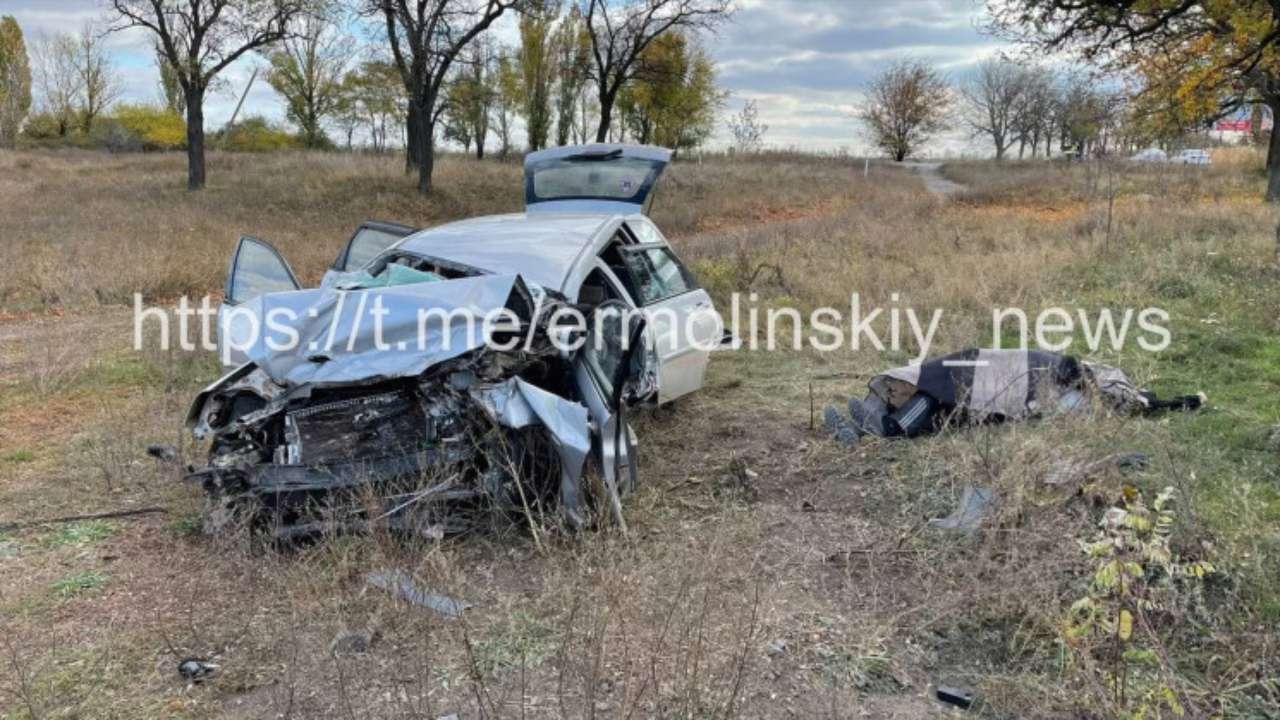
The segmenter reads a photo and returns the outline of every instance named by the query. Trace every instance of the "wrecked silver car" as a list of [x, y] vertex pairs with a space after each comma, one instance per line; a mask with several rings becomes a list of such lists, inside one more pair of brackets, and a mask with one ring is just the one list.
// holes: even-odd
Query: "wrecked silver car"
[[711, 302], [643, 211], [670, 152], [659, 148], [591, 145], [542, 151], [526, 157], [526, 212], [461, 221], [422, 231], [387, 223], [364, 223], [349, 240], [317, 289], [301, 289], [290, 267], [269, 243], [242, 237], [231, 260], [218, 326], [221, 357], [235, 369], [197, 395], [186, 421], [196, 437], [210, 441], [208, 465], [187, 475], [202, 485], [212, 502], [211, 525], [240, 517], [283, 538], [380, 524], [434, 536], [464, 529], [495, 509], [559, 516], [571, 526], [583, 526], [597, 510], [622, 518], [619, 499], [636, 484], [636, 437], [625, 420], [626, 407], [667, 401], [701, 388], [710, 350], [719, 342], [723, 326]]

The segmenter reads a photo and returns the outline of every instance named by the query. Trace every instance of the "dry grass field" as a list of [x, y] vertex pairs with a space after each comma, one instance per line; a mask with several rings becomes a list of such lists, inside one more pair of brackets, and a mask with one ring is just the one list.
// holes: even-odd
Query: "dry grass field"
[[[752, 291], [759, 307], [845, 307], [856, 290], [865, 304], [945, 310], [932, 352], [992, 343], [991, 308], [1167, 309], [1172, 346], [1157, 354], [1130, 345], [1098, 354], [1162, 393], [1206, 391], [1210, 406], [1198, 413], [1157, 418], [1071, 417], [953, 431], [917, 441], [868, 441], [851, 450], [828, 440], [810, 410], [858, 394], [875, 370], [908, 361], [912, 349], [717, 353], [704, 392], [638, 418], [642, 489], [627, 502], [628, 538], [607, 530], [545, 537], [542, 550], [522, 527], [501, 527], [425, 545], [383, 535], [342, 537], [299, 548], [262, 550], [241, 538], [201, 535], [199, 493], [142, 453], [148, 442], [176, 442], [190, 459], [203, 452], [179, 432], [190, 396], [219, 372], [208, 355], [130, 350], [132, 293], [154, 303], [219, 291], [233, 239], [245, 232], [275, 241], [305, 281], [315, 281], [355, 224], [368, 217], [420, 224], [519, 208], [519, 166], [449, 157], [438, 164], [438, 195], [418, 198], [394, 158], [330, 155], [211, 156], [209, 189], [187, 194], [179, 155], [0, 152], [0, 526], [77, 513], [159, 506], [163, 514], [0, 530], [0, 716], [19, 718], [608, 717], [936, 717], [950, 714], [932, 695], [937, 684], [976, 691], [975, 717], [1280, 717], [1280, 271], [1274, 263], [1275, 211], [1261, 204], [1260, 160], [1251, 154], [1205, 169], [983, 162], [947, 164], [945, 174], [968, 189], [947, 201], [926, 193], [918, 176], [885, 166], [791, 156], [677, 162], [662, 182], [653, 215], [717, 300]], [[1109, 507], [1151, 505], [1166, 486], [1176, 489], [1176, 515], [1163, 545], [1148, 541], [1140, 586], [1107, 596], [1093, 591], [1102, 565], [1082, 551]], [[443, 619], [364, 584], [368, 571], [403, 567], [430, 588], [474, 604], [460, 619]], [[927, 527], [924, 519], [949, 514], [968, 483], [994, 488], [1001, 502], [977, 533], [959, 536]], [[1044, 482], [1057, 469], [1120, 451], [1145, 451], [1151, 465], [1135, 474], [1100, 473], [1076, 493]], [[1079, 632], [1078, 600], [1094, 596], [1107, 623], [1122, 609], [1134, 620], [1126, 633]], [[174, 668], [191, 655], [221, 666], [208, 682], [188, 685]], [[1160, 552], [1205, 576], [1161, 577]], [[346, 653], [334, 640], [366, 632], [368, 652]]]

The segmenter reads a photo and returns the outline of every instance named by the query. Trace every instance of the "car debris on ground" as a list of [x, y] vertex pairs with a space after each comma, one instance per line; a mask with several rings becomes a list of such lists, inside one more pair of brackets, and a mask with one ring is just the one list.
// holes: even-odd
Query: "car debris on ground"
[[1121, 369], [1062, 354], [1035, 350], [973, 348], [886, 371], [870, 379], [867, 397], [849, 399], [847, 415], [831, 405], [824, 409], [824, 424], [839, 442], [852, 445], [866, 435], [910, 438], [930, 434], [951, 425], [1024, 420], [1049, 414], [1088, 412], [1100, 407], [1123, 413], [1148, 414], [1164, 410], [1196, 410], [1206, 401], [1204, 395], [1185, 395], [1166, 400], [1134, 385]]
[[974, 701], [974, 694], [970, 691], [949, 686], [938, 686], [935, 693], [938, 700], [944, 703], [955, 706], [962, 709], [969, 709], [972, 705]]
[[366, 579], [367, 584], [387, 591], [408, 602], [429, 609], [446, 618], [456, 618], [461, 616], [465, 610], [471, 607], [471, 603], [435, 593], [421, 587], [410, 574], [400, 569], [386, 571], [374, 571], [367, 574]]
[[199, 683], [216, 672], [220, 666], [216, 664], [197, 658], [188, 658], [180, 661], [177, 667], [179, 674], [184, 678], [193, 684]]
[[949, 530], [957, 530], [970, 533], [976, 530], [998, 500], [993, 489], [969, 485], [964, 488], [957, 508], [945, 518], [935, 518], [928, 520], [927, 525], [934, 528]]

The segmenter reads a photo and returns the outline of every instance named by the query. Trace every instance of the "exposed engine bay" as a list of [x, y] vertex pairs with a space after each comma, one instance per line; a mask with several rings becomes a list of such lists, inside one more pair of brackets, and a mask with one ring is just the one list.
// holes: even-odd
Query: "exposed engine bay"
[[[623, 473], [598, 472], [601, 481], [588, 488], [583, 477], [600, 435], [582, 392], [582, 361], [549, 340], [560, 329], [547, 326], [562, 301], [544, 296], [535, 304], [519, 279], [506, 278], [507, 304], [521, 320], [514, 349], [495, 350], [494, 343], [472, 341], [452, 350], [445, 360], [435, 348], [425, 370], [412, 375], [424, 353], [346, 348], [304, 360], [342, 381], [296, 382], [304, 368], [295, 357], [260, 349], [250, 353], [250, 360], [197, 396], [187, 420], [196, 438], [210, 440], [208, 465], [186, 476], [202, 485], [210, 504], [205, 530], [216, 531], [240, 523], [282, 539], [383, 526], [435, 538], [473, 528], [481, 520], [515, 512], [559, 518], [576, 527], [584, 523], [605, 494], [611, 502], [634, 485], [634, 464]], [[503, 282], [491, 275], [382, 290], [384, 301], [407, 300], [422, 303], [443, 292], [466, 292], [467, 284]], [[333, 319], [322, 312], [308, 312], [298, 330]], [[323, 289], [314, 301], [323, 308], [334, 290]], [[629, 449], [635, 445], [629, 427], [618, 427]], [[620, 368], [618, 382], [632, 388], [621, 375], [637, 364], [629, 360]]]

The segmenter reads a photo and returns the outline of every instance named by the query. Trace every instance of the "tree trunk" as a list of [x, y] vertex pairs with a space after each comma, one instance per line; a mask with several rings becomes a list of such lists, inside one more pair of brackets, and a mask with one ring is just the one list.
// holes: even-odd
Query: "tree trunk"
[[[1280, 202], [1280, 127], [1273, 126], [1268, 145], [1268, 151], [1266, 163], [1267, 173], [1267, 189], [1265, 199], [1269, 202]], [[1267, 104], [1275, 118], [1280, 118], [1280, 96], [1268, 98]]]
[[596, 135], [596, 142], [607, 142], [612, 119], [612, 112], [615, 99], [616, 93], [601, 92], [599, 97], [600, 103], [600, 118]]
[[432, 189], [432, 177], [434, 162], [434, 123], [431, 118], [431, 113], [424, 110], [421, 114], [421, 122], [417, 132], [418, 138], [417, 148], [419, 177], [417, 186], [420, 193], [425, 195], [430, 193]]
[[206, 174], [205, 169], [205, 156], [203, 118], [203, 96], [202, 91], [193, 89], [185, 92], [187, 111], [187, 126], [186, 130], [188, 163], [188, 190], [195, 190], [202, 189], [205, 185]]
[[423, 113], [416, 102], [411, 99], [409, 103], [406, 121], [406, 138], [405, 149], [406, 155], [405, 172], [409, 173], [412, 169], [419, 166], [420, 150], [420, 119]]
[[484, 156], [484, 142], [483, 137], [477, 140], [475, 148], [476, 150], [476, 160], [483, 160]]
[[1278, 224], [1276, 229], [1275, 236], [1276, 240], [1275, 245], [1275, 262], [1280, 266], [1280, 224]]
[[317, 149], [321, 147], [321, 141], [322, 131], [320, 125], [320, 118], [315, 114], [314, 110], [307, 110], [306, 146], [311, 149]]

